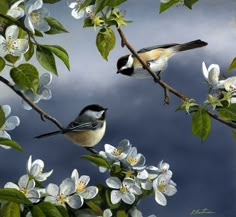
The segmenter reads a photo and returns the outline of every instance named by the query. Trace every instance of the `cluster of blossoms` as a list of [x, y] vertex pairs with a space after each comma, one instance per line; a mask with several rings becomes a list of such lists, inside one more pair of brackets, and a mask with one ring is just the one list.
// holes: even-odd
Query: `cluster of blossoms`
[[[119, 143], [118, 147], [114, 147], [108, 144], [105, 145], [105, 150], [98, 153], [112, 165], [120, 168], [117, 178], [116, 176], [108, 178], [106, 181], [107, 186], [112, 189], [110, 197], [112, 204], [116, 204], [122, 201], [127, 204], [134, 204], [138, 196], [139, 198], [143, 193], [143, 191], [149, 191], [149, 193], [155, 192], [155, 199], [157, 203], [163, 206], [167, 205], [167, 200], [165, 196], [172, 196], [177, 192], [176, 185], [172, 180], [172, 173], [169, 169], [169, 164], [161, 161], [158, 166], [147, 166], [145, 157], [140, 153], [138, 153], [136, 147], [132, 147], [129, 140], [123, 140]], [[100, 171], [105, 171], [105, 168], [100, 168]], [[124, 176], [120, 178], [120, 174], [124, 174]]]
[[228, 77], [230, 78], [220, 80], [220, 69], [219, 65], [215, 64], [212, 64], [207, 68], [204, 62], [202, 64], [202, 71], [203, 75], [209, 86], [209, 94], [214, 97], [218, 99], [221, 99], [223, 96], [223, 92], [229, 93], [230, 95], [229, 103], [236, 103], [236, 76]]
[[[74, 169], [71, 175], [71, 178], [67, 178], [58, 186], [55, 184], [51, 183], [45, 188], [35, 187], [40, 183], [46, 180], [52, 174], [53, 170], [47, 172], [43, 172], [44, 167], [44, 163], [42, 160], [38, 159], [32, 162], [32, 157], [30, 156], [27, 163], [27, 174], [21, 176], [17, 184], [10, 182], [5, 184], [4, 188], [11, 188], [16, 189], [20, 191], [33, 203], [37, 203], [41, 201], [46, 201], [56, 205], [60, 205], [66, 207], [66, 203], [70, 207], [74, 209], [78, 209], [83, 206], [85, 200], [94, 198], [98, 192], [98, 188], [94, 186], [87, 186], [90, 180], [90, 177], [85, 175], [79, 176], [78, 170]], [[25, 207], [21, 206], [22, 212]], [[30, 217], [30, 214], [26, 215]]]

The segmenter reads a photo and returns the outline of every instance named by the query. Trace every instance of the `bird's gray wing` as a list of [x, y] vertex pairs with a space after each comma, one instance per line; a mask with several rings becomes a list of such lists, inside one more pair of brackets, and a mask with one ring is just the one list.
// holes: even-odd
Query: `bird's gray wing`
[[95, 120], [96, 121], [92, 121], [81, 123], [79, 123], [75, 121], [70, 123], [67, 128], [63, 130], [63, 133], [69, 132], [74, 131], [72, 132], [80, 131], [91, 130], [95, 130], [99, 128], [101, 128], [103, 123], [99, 121]]
[[171, 43], [173, 44], [169, 44], [157, 45], [144, 48], [141, 49], [136, 52], [138, 53], [142, 53], [150, 51], [154, 49], [161, 48], [168, 48], [178, 45], [177, 43]]

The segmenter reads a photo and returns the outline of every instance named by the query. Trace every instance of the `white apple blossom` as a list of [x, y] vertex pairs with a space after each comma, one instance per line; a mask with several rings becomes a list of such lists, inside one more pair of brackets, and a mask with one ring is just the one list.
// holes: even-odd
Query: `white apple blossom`
[[77, 194], [80, 198], [81, 202], [81, 206], [83, 205], [84, 201], [84, 199], [91, 199], [95, 197], [98, 193], [98, 188], [95, 186], [87, 186], [90, 180], [90, 177], [86, 175], [81, 175], [83, 176], [79, 177], [79, 174], [77, 170], [75, 168], [72, 172], [71, 178], [74, 182], [76, 195]]
[[[23, 94], [27, 96], [32, 102], [36, 104], [37, 103], [41, 100], [50, 100], [52, 97], [52, 93], [48, 86], [51, 84], [52, 80], [52, 75], [49, 73], [44, 73], [40, 76], [39, 81], [39, 86], [37, 92], [37, 94], [34, 94], [32, 90], [28, 89], [26, 90], [22, 90]], [[24, 109], [27, 110], [31, 110], [32, 108], [28, 103], [23, 100], [22, 99], [22, 104]]]
[[121, 200], [125, 203], [129, 204], [133, 204], [135, 200], [134, 188], [135, 182], [134, 180], [130, 178], [125, 178], [122, 183], [121, 180], [119, 178], [115, 177], [111, 177], [106, 180], [106, 184], [107, 184], [109, 188], [116, 189], [111, 191], [111, 200], [112, 204], [116, 204], [120, 202]]
[[21, 176], [18, 182], [18, 185], [14, 184], [16, 183], [9, 182], [5, 184], [4, 188], [11, 188], [16, 189], [22, 192], [32, 203], [36, 203], [40, 201], [40, 195], [39, 191], [35, 188], [35, 181], [32, 179], [30, 180], [28, 175], [25, 175]]
[[59, 205], [66, 206], [67, 203], [71, 208], [76, 209], [80, 208], [82, 205], [81, 197], [79, 195], [75, 194], [76, 188], [75, 190], [75, 185], [73, 180], [69, 178], [67, 178], [62, 182], [60, 186], [58, 186], [55, 184], [50, 183], [46, 188], [46, 193], [49, 194], [45, 197], [45, 201], [50, 202], [54, 204]]
[[174, 195], [177, 191], [176, 186], [176, 184], [166, 176], [162, 174], [161, 173], [153, 182], [153, 187], [155, 194], [155, 199], [157, 203], [163, 206], [165, 206], [167, 205], [167, 201], [165, 195], [170, 196]]
[[20, 7], [19, 6], [20, 4], [24, 2], [24, 0], [20, 0], [11, 5], [10, 9], [8, 10], [7, 15], [12, 17], [16, 19], [19, 19], [24, 16], [24, 10]]
[[15, 25], [8, 26], [5, 32], [5, 39], [1, 34], [0, 37], [0, 55], [3, 56], [10, 54], [14, 56], [19, 56], [21, 60], [23, 58], [23, 54], [27, 52], [29, 48], [28, 40], [24, 39], [18, 39], [19, 32], [19, 28]]
[[71, 14], [75, 19], [79, 19], [83, 18], [85, 13], [92, 19], [92, 18], [94, 15], [94, 5], [90, 5], [86, 7], [83, 9], [81, 9], [81, 5], [83, 4], [80, 0], [76, 1], [72, 0], [72, 1], [69, 0], [68, 2], [68, 6], [72, 9]]
[[27, 162], [27, 170], [29, 177], [34, 179], [35, 180], [40, 182], [44, 181], [52, 174], [53, 170], [51, 170], [48, 172], [43, 173], [44, 166], [44, 162], [43, 161], [39, 159], [35, 160], [32, 163], [32, 156], [30, 156]]
[[115, 147], [109, 144], [105, 144], [104, 149], [105, 147], [105, 152], [107, 156], [107, 158], [112, 160], [115, 161], [119, 161], [125, 159], [130, 151], [131, 147], [129, 140], [125, 139], [121, 141], [120, 141], [119, 145], [115, 148]]
[[43, 0], [29, 0], [25, 2], [26, 14], [24, 22], [25, 26], [33, 33], [35, 33], [35, 29], [42, 32], [46, 32], [49, 31], [50, 27], [46, 20], [44, 18], [48, 16], [49, 14], [47, 9], [43, 7]]
[[128, 153], [127, 156], [123, 161], [124, 165], [127, 165], [125, 166], [130, 167], [136, 170], [141, 170], [145, 168], [145, 164], [146, 160], [144, 156], [143, 155], [143, 154], [137, 152], [137, 148], [136, 147], [132, 147]]
[[[20, 121], [19, 117], [15, 116], [13, 116], [7, 117], [10, 115], [11, 111], [11, 107], [8, 105], [3, 105], [2, 108], [5, 115], [6, 119], [5, 123], [0, 128], [0, 137], [2, 138], [11, 139], [11, 137], [7, 132], [7, 131], [11, 131], [11, 130], [15, 129], [15, 127], [19, 126], [20, 122]], [[9, 146], [1, 145], [0, 146], [6, 149], [7, 149], [11, 148]]]
[[162, 160], [162, 161], [159, 162], [158, 167], [158, 172], [165, 175], [166, 177], [167, 175], [167, 178], [171, 179], [172, 175], [173, 174], [171, 170], [169, 170], [170, 165]]

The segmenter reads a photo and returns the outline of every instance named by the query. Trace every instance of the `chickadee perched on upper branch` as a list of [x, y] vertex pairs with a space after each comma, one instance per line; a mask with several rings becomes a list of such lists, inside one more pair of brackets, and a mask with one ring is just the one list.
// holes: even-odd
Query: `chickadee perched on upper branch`
[[74, 121], [73, 121], [65, 128], [61, 130], [55, 131], [37, 136], [34, 138], [41, 138], [58, 134], [64, 134], [66, 138], [67, 138], [73, 142], [74, 144], [78, 144], [83, 147], [92, 147], [99, 143], [100, 141], [103, 137], [105, 133], [106, 127], [106, 114], [107, 108], [103, 108], [102, 106], [96, 104], [92, 104], [87, 106], [81, 110], [81, 111]]
[[[149, 65], [150, 69], [158, 75], [167, 68], [168, 60], [175, 54], [182, 51], [198, 48], [202, 47], [207, 45], [208, 43], [205, 42], [200, 40], [197, 40], [182, 44], [171, 43], [173, 44], [171, 44], [160, 45], [144, 48], [142, 49], [137, 52], [140, 57]], [[120, 73], [131, 77], [140, 78], [150, 78], [150, 74], [145, 70], [137, 58], [132, 55], [126, 55], [121, 57], [120, 57], [118, 61], [117, 62], [117, 73]]]

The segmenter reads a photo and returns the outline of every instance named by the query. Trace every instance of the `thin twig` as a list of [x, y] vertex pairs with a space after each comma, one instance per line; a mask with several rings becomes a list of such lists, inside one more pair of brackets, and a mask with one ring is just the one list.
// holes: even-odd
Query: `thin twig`
[[40, 114], [40, 116], [49, 120], [55, 124], [58, 128], [63, 129], [64, 129], [61, 123], [59, 122], [54, 118], [45, 112], [40, 108], [36, 105], [27, 97], [19, 90], [15, 88], [15, 87], [11, 82], [4, 78], [5, 77], [0, 76], [0, 81], [2, 82], [15, 92], [15, 93], [28, 103], [34, 110]]
[[[121, 29], [119, 28], [117, 28], [117, 30], [120, 36], [121, 40], [122, 47], [126, 46], [132, 54], [136, 57], [143, 67], [145, 69], [146, 69], [153, 78], [155, 83], [159, 83], [164, 89], [165, 97], [165, 103], [167, 99], [167, 103], [169, 102], [169, 98], [168, 93], [170, 92], [179, 98], [183, 100], [189, 100], [189, 97], [186, 96], [167, 84], [158, 77], [150, 68], [146, 63], [138, 54], [130, 44], [127, 40], [125, 35]], [[214, 119], [232, 128], [236, 129], [236, 124], [235, 124], [232, 122], [226, 121], [215, 114], [207, 110], [205, 111]]]
[[[11, 89], [19, 96], [24, 100], [37, 112], [38, 112], [42, 120], [42, 121], [46, 121], [44, 120], [47, 119], [53, 123], [60, 129], [64, 129], [64, 128], [60, 122], [56, 120], [56, 119], [45, 112], [40, 108], [36, 105], [27, 97], [19, 90], [15, 88], [15, 87], [11, 82], [4, 78], [5, 77], [0, 76], [0, 81], [6, 85]], [[98, 154], [98, 152], [93, 148], [86, 148], [86, 150], [87, 150], [93, 154]]]

